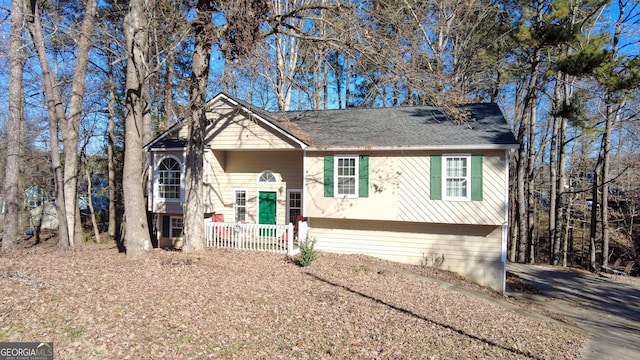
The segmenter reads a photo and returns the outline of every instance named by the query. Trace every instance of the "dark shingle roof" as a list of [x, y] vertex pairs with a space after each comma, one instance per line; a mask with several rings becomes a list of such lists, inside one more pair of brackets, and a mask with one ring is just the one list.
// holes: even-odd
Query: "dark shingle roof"
[[339, 110], [332, 110], [277, 113], [277, 117], [284, 117], [299, 127], [312, 138], [312, 146], [321, 148], [340, 147], [434, 147], [477, 146], [486, 147], [499, 146], [514, 147], [518, 143], [497, 104], [472, 104], [458, 107], [470, 113], [470, 120], [464, 124], [458, 125], [437, 108], [429, 106], [383, 108], [354, 108]]
[[[236, 102], [251, 113], [258, 116], [302, 143], [318, 149], [345, 148], [395, 148], [399, 149], [422, 148], [516, 148], [518, 144], [499, 107], [495, 104], [474, 104], [461, 106], [457, 108], [470, 114], [468, 122], [459, 125], [437, 108], [432, 106], [399, 107], [385, 108], [354, 108], [334, 110], [278, 112], [270, 112], [226, 94], [221, 93], [215, 97], [221, 96]], [[179, 122], [146, 145], [145, 149], [155, 148], [165, 149], [186, 147], [186, 141], [168, 137], [183, 123]]]
[[186, 146], [186, 142], [187, 141], [178, 139], [172, 138], [164, 138], [154, 142], [156, 143], [151, 144], [150, 148], [155, 149], [174, 149], [185, 148]]

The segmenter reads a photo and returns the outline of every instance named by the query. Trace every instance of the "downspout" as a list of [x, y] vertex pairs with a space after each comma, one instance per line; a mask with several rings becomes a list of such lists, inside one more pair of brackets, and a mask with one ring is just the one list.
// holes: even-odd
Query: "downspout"
[[506, 267], [508, 247], [507, 245], [508, 233], [509, 207], [509, 178], [510, 156], [510, 150], [505, 150], [505, 174], [504, 183], [505, 185], [504, 190], [505, 198], [504, 202], [505, 206], [504, 215], [504, 221], [502, 227], [502, 241], [501, 258], [501, 262], [503, 267], [502, 276], [502, 293], [504, 294], [506, 290]]
[[153, 185], [153, 179], [154, 173], [153, 169], [155, 162], [155, 152], [147, 152], [147, 156], [149, 159], [148, 163], [147, 180], [147, 187], [148, 191], [147, 202], [147, 210], [155, 214], [154, 201], [154, 193], [155, 193]]
[[147, 187], [149, 193], [148, 200], [148, 207], [149, 211], [151, 211], [153, 219], [155, 223], [155, 234], [153, 234], [155, 239], [152, 238], [152, 245], [159, 247], [159, 239], [161, 236], [161, 220], [159, 215], [156, 211], [155, 202], [155, 192], [156, 194], [155, 184], [153, 180], [155, 176], [155, 168], [157, 153], [155, 152], [150, 152], [148, 167]]

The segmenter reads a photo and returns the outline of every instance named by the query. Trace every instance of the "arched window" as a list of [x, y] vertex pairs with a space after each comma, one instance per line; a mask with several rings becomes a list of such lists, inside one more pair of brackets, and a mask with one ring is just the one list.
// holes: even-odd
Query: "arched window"
[[179, 161], [172, 157], [167, 157], [161, 161], [158, 167], [158, 194], [160, 198], [171, 199], [180, 199], [181, 191], [181, 167]]
[[273, 172], [266, 170], [261, 173], [258, 178], [258, 183], [277, 183], [277, 179]]

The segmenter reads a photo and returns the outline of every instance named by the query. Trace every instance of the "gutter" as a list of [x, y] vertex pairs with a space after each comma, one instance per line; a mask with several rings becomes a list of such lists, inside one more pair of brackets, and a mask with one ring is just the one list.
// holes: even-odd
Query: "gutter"
[[477, 145], [467, 144], [469, 145], [432, 145], [410, 146], [327, 146], [323, 147], [319, 146], [310, 146], [305, 149], [307, 151], [355, 151], [359, 150], [370, 151], [408, 151], [413, 150], [428, 151], [432, 151], [434, 150], [439, 151], [484, 150], [507, 150], [516, 149], [520, 146], [517, 144], [513, 144], [497, 145], [493, 144]]

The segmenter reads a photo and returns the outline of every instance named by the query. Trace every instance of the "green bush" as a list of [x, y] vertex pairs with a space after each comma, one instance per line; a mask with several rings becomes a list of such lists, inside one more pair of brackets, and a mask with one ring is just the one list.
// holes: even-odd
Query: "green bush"
[[311, 239], [307, 238], [300, 242], [300, 251], [299, 264], [304, 267], [309, 265], [319, 257], [318, 252], [314, 247], [316, 243], [316, 239]]

